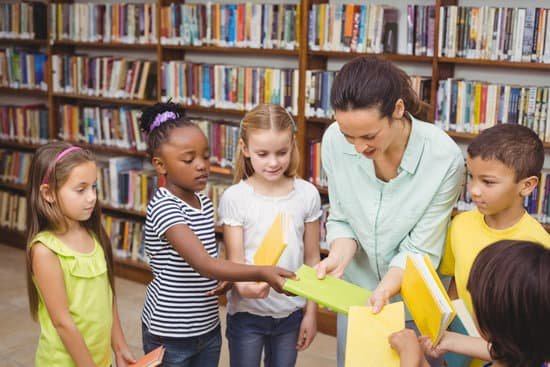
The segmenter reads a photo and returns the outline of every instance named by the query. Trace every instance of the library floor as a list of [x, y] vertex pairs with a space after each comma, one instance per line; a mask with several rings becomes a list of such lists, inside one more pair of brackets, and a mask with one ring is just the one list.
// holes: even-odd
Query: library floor
[[[0, 366], [5, 367], [28, 367], [34, 365], [34, 355], [39, 332], [39, 326], [31, 320], [28, 311], [26, 288], [24, 251], [8, 246], [0, 244], [0, 314], [2, 318], [0, 329]], [[144, 285], [123, 279], [117, 277], [116, 284], [119, 308], [125, 334], [128, 342], [134, 354], [139, 357], [142, 353], [141, 346], [140, 315], [145, 289]], [[306, 351], [299, 353], [297, 367], [334, 367], [336, 355], [336, 338], [319, 333], [311, 345]], [[227, 343], [224, 338], [223, 343], [220, 363], [220, 367], [229, 366], [228, 359]], [[220, 311], [223, 329], [225, 327], [225, 308], [221, 307]]]

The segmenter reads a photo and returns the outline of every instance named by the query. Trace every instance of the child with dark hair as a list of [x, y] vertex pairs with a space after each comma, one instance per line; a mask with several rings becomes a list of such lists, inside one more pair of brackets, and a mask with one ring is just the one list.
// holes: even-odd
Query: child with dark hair
[[156, 172], [165, 177], [166, 186], [158, 189], [148, 204], [144, 232], [145, 249], [153, 274], [153, 279], [147, 288], [145, 303], [142, 316], [143, 346], [145, 354], [161, 345], [166, 347], [163, 363], [164, 367], [181, 366], [213, 367], [218, 365], [221, 343], [217, 295], [227, 289], [227, 283], [218, 284], [216, 279], [232, 281], [264, 281], [280, 293], [285, 279], [294, 275], [290, 272], [276, 267], [243, 265], [219, 259], [215, 235], [212, 204], [208, 197], [200, 193], [206, 185], [209, 172], [209, 150], [207, 138], [197, 126], [184, 118], [184, 111], [173, 103], [160, 103], [145, 110], [142, 116], [141, 129], [147, 133], [148, 151]]
[[[406, 258], [409, 253], [427, 254], [435, 267], [439, 264], [452, 209], [460, 192], [465, 161], [457, 144], [439, 128], [418, 118], [425, 116], [426, 109], [412, 88], [408, 75], [389, 61], [372, 57], [358, 57], [345, 64], [335, 77], [331, 93], [331, 102], [337, 120], [325, 132], [322, 143], [323, 167], [328, 177], [331, 208], [327, 224], [327, 241], [331, 247], [330, 255], [318, 265], [318, 277], [326, 275], [343, 276], [353, 283], [373, 291], [370, 303], [376, 313], [394, 296], [399, 294]], [[338, 367], [343, 366], [345, 345], [346, 321], [344, 316], [338, 314]]]
[[[503, 240], [487, 246], [478, 254], [472, 266], [467, 283], [467, 288], [471, 295], [477, 327], [483, 339], [447, 332], [444, 337], [446, 344], [453, 345], [456, 352], [493, 361], [483, 365], [487, 367], [547, 367], [550, 359], [550, 345], [548, 337], [550, 326], [550, 256], [550, 250], [535, 242], [514, 240]], [[428, 366], [416, 337], [409, 329], [390, 335], [389, 342], [401, 355], [401, 366]]]
[[[550, 236], [540, 223], [528, 214], [523, 205], [525, 197], [529, 196], [537, 186], [544, 159], [544, 150], [543, 145], [537, 134], [529, 128], [512, 124], [500, 124], [483, 131], [471, 143], [468, 148], [467, 166], [470, 179], [468, 189], [477, 209], [459, 214], [454, 218], [449, 227], [444, 254], [439, 270], [442, 275], [454, 276], [449, 289], [450, 298], [462, 298], [468, 310], [473, 314], [472, 302], [466, 284], [474, 260], [479, 252], [489, 244], [502, 239], [509, 239], [534, 241], [550, 248]], [[447, 348], [443, 337], [438, 350], [454, 351]], [[481, 366], [485, 362], [475, 359], [470, 366]]]

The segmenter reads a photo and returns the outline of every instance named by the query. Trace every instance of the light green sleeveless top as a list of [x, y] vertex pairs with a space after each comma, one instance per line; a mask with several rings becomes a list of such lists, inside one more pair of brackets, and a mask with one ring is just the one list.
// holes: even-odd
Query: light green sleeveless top
[[[107, 267], [103, 249], [94, 235], [94, 250], [86, 254], [77, 252], [68, 247], [51, 232], [45, 231], [37, 234], [31, 242], [31, 246], [38, 242], [40, 242], [57, 254], [62, 268], [70, 313], [92, 356], [95, 363], [98, 367], [107, 367], [111, 365], [112, 356], [111, 349], [112, 307], [113, 297], [108, 278]], [[41, 328], [35, 363], [36, 367], [57, 366], [61, 367], [76, 366], [53, 325], [39, 291], [38, 318]]]

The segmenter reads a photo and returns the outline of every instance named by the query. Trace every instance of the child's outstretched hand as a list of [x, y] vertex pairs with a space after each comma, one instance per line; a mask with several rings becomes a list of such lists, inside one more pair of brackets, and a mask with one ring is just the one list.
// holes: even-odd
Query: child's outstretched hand
[[261, 269], [261, 279], [269, 284], [276, 292], [280, 293], [284, 293], [283, 286], [285, 282], [286, 278], [290, 278], [295, 279], [296, 275], [292, 272], [282, 268], [269, 266], [262, 266]]
[[441, 342], [442, 343], [444, 344], [445, 335], [446, 331], [442, 337], [439, 344], [435, 346], [433, 344], [431, 340], [428, 336], [423, 335], [418, 338], [424, 353], [429, 356], [434, 358], [438, 358], [440, 357], [448, 351], [444, 349], [443, 350]]
[[220, 281], [217, 286], [213, 289], [207, 292], [208, 297], [209, 296], [222, 295], [224, 294], [232, 288], [233, 284], [233, 282], [227, 281]]
[[417, 337], [414, 331], [410, 329], [404, 329], [398, 332], [392, 333], [389, 337], [389, 342], [392, 348], [396, 350], [401, 359], [401, 366], [409, 366], [420, 367], [429, 366], [429, 364], [425, 358]]

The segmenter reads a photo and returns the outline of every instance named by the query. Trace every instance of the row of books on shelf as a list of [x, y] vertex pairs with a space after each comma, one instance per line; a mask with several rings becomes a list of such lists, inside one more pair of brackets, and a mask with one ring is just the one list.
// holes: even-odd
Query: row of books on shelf
[[39, 52], [32, 51], [8, 47], [4, 49], [0, 49], [0, 87], [21, 88], [32, 89], [47, 90], [47, 78], [46, 74], [47, 68], [47, 54]]
[[430, 57], [434, 55], [435, 14], [435, 6], [431, 5], [413, 5], [409, 4], [407, 7], [407, 45], [406, 54], [420, 56], [428, 56]]
[[209, 3], [203, 4], [181, 4], [173, 3], [161, 8], [161, 45], [184, 45], [201, 46], [210, 45], [224, 47], [244, 47], [293, 50], [297, 48], [298, 44], [300, 26], [299, 5], [293, 4], [272, 4], [236, 3]]
[[516, 62], [535, 62], [550, 63], [550, 17], [548, 13], [550, 9], [545, 8], [501, 7], [461, 7], [453, 5], [440, 7], [439, 46], [439, 56], [495, 60], [506, 60]]
[[[334, 112], [330, 105], [330, 91], [332, 87], [333, 81], [337, 73], [336, 71], [306, 70], [305, 111], [305, 117], [329, 118], [333, 118]], [[430, 99], [431, 78], [422, 76], [410, 76], [411, 81], [411, 85], [421, 100], [423, 100], [429, 103]]]
[[[527, 212], [540, 222], [545, 224], [550, 223], [550, 170], [543, 170], [539, 178], [539, 182], [537, 186], [530, 195], [524, 198], [524, 206]], [[475, 205], [472, 201], [471, 195], [469, 193], [467, 188], [470, 178], [465, 174], [465, 184], [455, 208], [459, 211], [462, 211], [475, 209]]]
[[84, 3], [50, 3], [50, 41], [68, 40], [78, 42], [94, 42], [140, 44], [157, 44], [157, 7], [155, 3], [126, 4], [108, 3], [104, 4]]
[[14, 140], [25, 143], [40, 144], [47, 142], [49, 135], [48, 110], [45, 105], [17, 106], [5, 106], [0, 105], [0, 140]]
[[22, 195], [7, 191], [0, 191], [0, 227], [7, 228], [11, 230], [22, 232], [26, 231], [26, 224], [27, 202], [26, 197]]
[[248, 110], [259, 103], [271, 103], [283, 106], [292, 114], [297, 115], [298, 107], [298, 69], [288, 69], [266, 68], [197, 63], [189, 63], [177, 61], [163, 62], [162, 69], [162, 90], [163, 100], [171, 99], [175, 102], [190, 105], [240, 110]]
[[151, 168], [147, 169], [144, 168], [144, 159], [136, 157], [98, 157], [98, 164], [97, 190], [99, 202], [117, 208], [130, 209], [139, 212], [145, 212], [147, 204], [153, 193], [159, 185], [159, 180], [157, 175]]
[[232, 125], [228, 123], [202, 119], [192, 119], [193, 122], [199, 126], [208, 139], [210, 150], [210, 162], [220, 167], [233, 169], [235, 166], [235, 155], [239, 140], [239, 126]]
[[507, 85], [449, 78], [445, 80], [440, 80], [438, 86], [435, 121], [445, 130], [463, 132], [476, 133], [495, 124], [508, 123], [519, 124], [528, 127], [536, 132], [543, 141], [550, 141], [550, 114], [548, 110], [550, 103], [550, 87]]
[[25, 184], [28, 182], [30, 165], [33, 155], [30, 153], [19, 151], [8, 150], [2, 148], [0, 151], [0, 180], [11, 183], [20, 184]]
[[308, 45], [310, 50], [381, 53], [382, 52], [393, 53], [397, 52], [397, 40], [398, 8], [380, 5], [338, 4], [313, 4], [309, 14], [309, 20]]
[[131, 149], [141, 151], [146, 151], [146, 138], [144, 133], [139, 128], [141, 113], [140, 109], [128, 107], [109, 107], [89, 106], [66, 104], [59, 105], [59, 114], [60, 126], [59, 137], [64, 140], [109, 146], [125, 149]]
[[103, 223], [106, 233], [110, 240], [114, 256], [118, 258], [129, 259], [135, 261], [147, 262], [147, 258], [144, 251], [143, 240], [143, 231], [144, 223], [141, 221], [135, 221], [104, 214], [103, 217]]
[[145, 60], [132, 60], [125, 58], [106, 56], [64, 55], [54, 54], [52, 58], [52, 83], [54, 92], [63, 93], [72, 93], [93, 96], [99, 96], [111, 98], [156, 99], [156, 62]]
[[4, 3], [0, 4], [0, 38], [19, 39], [40, 39], [45, 40], [47, 35], [47, 8], [45, 3], [37, 2], [15, 2], [13, 3]]

